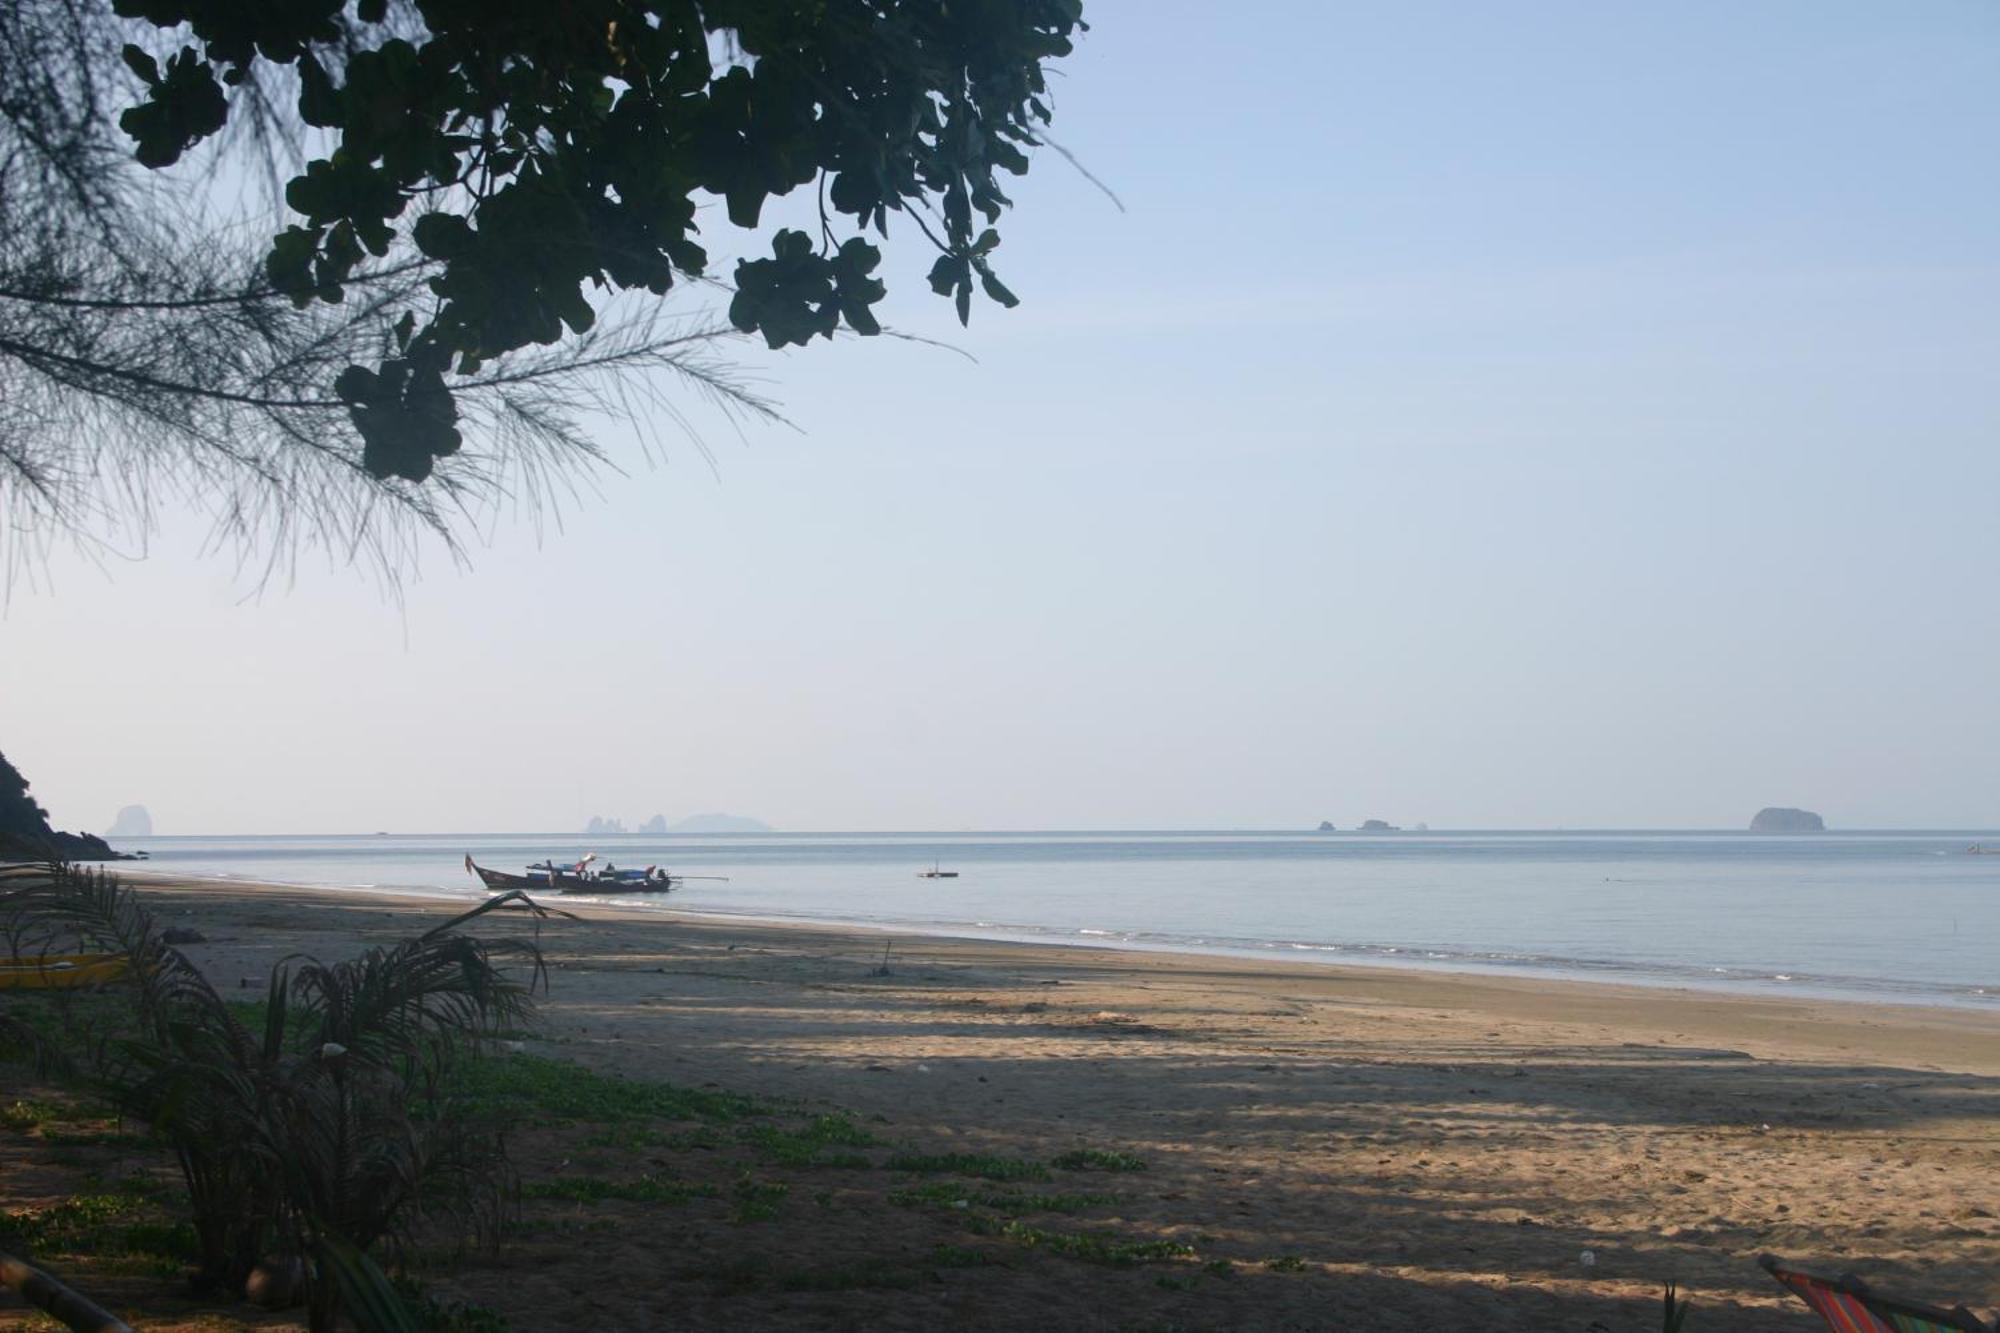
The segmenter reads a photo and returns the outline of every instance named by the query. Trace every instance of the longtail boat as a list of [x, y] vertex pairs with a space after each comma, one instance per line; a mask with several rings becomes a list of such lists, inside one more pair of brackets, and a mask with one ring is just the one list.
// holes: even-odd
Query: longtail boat
[[0, 990], [70, 989], [103, 984], [123, 978], [130, 971], [130, 960], [125, 954], [75, 954], [0, 958]]
[[657, 865], [636, 869], [594, 869], [595, 853], [571, 863], [542, 862], [528, 866], [523, 874], [513, 874], [478, 866], [468, 854], [464, 866], [488, 888], [496, 891], [519, 890], [553, 890], [566, 894], [663, 893], [690, 879], [727, 880], [720, 876], [692, 876], [672, 875]]

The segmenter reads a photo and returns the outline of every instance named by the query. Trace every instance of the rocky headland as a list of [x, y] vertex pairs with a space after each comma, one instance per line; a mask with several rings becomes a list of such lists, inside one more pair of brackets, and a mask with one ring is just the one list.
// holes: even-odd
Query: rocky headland
[[89, 861], [127, 859], [97, 836], [58, 831], [49, 824], [47, 812], [34, 800], [25, 777], [0, 753], [0, 860], [52, 860]]

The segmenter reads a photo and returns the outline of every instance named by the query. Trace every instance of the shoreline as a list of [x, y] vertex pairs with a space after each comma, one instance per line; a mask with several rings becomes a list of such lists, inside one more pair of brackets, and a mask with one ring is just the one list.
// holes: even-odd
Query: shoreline
[[[1400, 971], [1558, 986], [1599, 985], [1649, 992], [1943, 1010], [2000, 1017], [2000, 987], [1959, 986], [1927, 992], [1904, 989], [1900, 982], [1843, 985], [1740, 970], [1722, 977], [1688, 964], [1677, 970], [1664, 965], [1652, 970], [1609, 961], [1496, 961], [1405, 946], [1264, 942], [1200, 945], [1169, 938], [1156, 943], [1116, 932], [1038, 933], [1034, 927], [953, 929], [933, 923], [878, 922], [681, 908], [670, 901], [628, 903], [581, 895], [549, 894], [548, 902], [606, 911], [641, 921], [664, 919], [830, 932], [855, 931], [924, 940], [1018, 945], [1022, 947], [1114, 952], [1173, 958], [1230, 959], [1319, 968]], [[235, 890], [340, 895], [424, 903], [478, 903], [485, 895], [477, 888], [323, 884], [244, 877], [191, 875], [142, 862], [121, 864], [115, 872], [136, 882], [200, 884]]]
[[[725, 938], [763, 946], [868, 956], [882, 943], [961, 965], [1030, 967], [1142, 977], [1150, 971], [1333, 986], [1350, 993], [1470, 1008], [1492, 1006], [1509, 1016], [1547, 1017], [1581, 1007], [1616, 1015], [1615, 1021], [1632, 1021], [1641, 1011], [1660, 1010], [1662, 1029], [1734, 1015], [1775, 1025], [1791, 1038], [1806, 1024], [1828, 1024], [1844, 1034], [1871, 1027], [1900, 1033], [1930, 1030], [1993, 1040], [1992, 1054], [1974, 1067], [2000, 1076], [2000, 1009], [1795, 993], [1777, 994], [1591, 978], [1552, 977], [1522, 972], [1488, 973], [1410, 962], [1328, 960], [1078, 942], [943, 934], [891, 925], [793, 920], [682, 911], [668, 906], [637, 908], [556, 894], [536, 900], [588, 922], [677, 929], [708, 943]], [[337, 888], [203, 877], [149, 876], [134, 885], [151, 892], [191, 891], [241, 900], [241, 905], [290, 904], [361, 911], [390, 906], [444, 915], [478, 905], [487, 895]], [[1909, 1054], [1907, 1046], [1879, 1052]]]
[[[1755, 1267], [1758, 1253], [1862, 1274], [1885, 1289], [1947, 1305], [2000, 1306], [2000, 1229], [1989, 1187], [2000, 1174], [2000, 1015], [1933, 1007], [1725, 995], [1609, 984], [951, 938], [674, 915], [555, 900], [569, 918], [482, 917], [481, 934], [537, 937], [550, 972], [537, 1023], [509, 1048], [612, 1075], [757, 1096], [869, 1127], [884, 1152], [1044, 1161], [1075, 1150], [1130, 1153], [1146, 1164], [1138, 1175], [1090, 1179], [1093, 1215], [1032, 1224], [1184, 1247], [1189, 1261], [1111, 1269], [1004, 1246], [985, 1266], [881, 1292], [802, 1295], [779, 1280], [745, 1292], [700, 1276], [753, 1243], [781, 1273], [826, 1273], [829, 1262], [923, 1263], [933, 1243], [993, 1245], [957, 1228], [955, 1204], [921, 1216], [895, 1200], [913, 1184], [880, 1155], [864, 1170], [778, 1173], [796, 1200], [760, 1233], [699, 1210], [565, 1213], [615, 1227], [584, 1248], [555, 1237], [453, 1275], [444, 1293], [494, 1306], [524, 1327], [560, 1327], [583, 1289], [603, 1326], [939, 1328], [1360, 1327], [1392, 1333], [1462, 1326], [1507, 1333], [1657, 1328], [1660, 1283], [1671, 1278], [1696, 1302], [1696, 1327], [1791, 1333], [1811, 1317]], [[127, 880], [161, 923], [201, 933], [184, 951], [226, 993], [256, 993], [279, 960], [301, 952], [331, 959], [402, 940], [471, 901], [146, 877]], [[592, 1171], [711, 1172], [728, 1189], [738, 1168], [691, 1147], [610, 1154]], [[542, 1172], [576, 1170], [566, 1146], [530, 1164]]]

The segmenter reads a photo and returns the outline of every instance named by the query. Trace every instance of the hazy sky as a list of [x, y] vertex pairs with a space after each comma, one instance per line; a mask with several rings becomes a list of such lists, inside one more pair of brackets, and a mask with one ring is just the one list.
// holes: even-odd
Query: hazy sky
[[927, 255], [899, 234], [887, 262], [898, 326], [951, 339], [979, 360], [882, 340], [737, 356], [803, 429], [707, 430], [716, 470], [685, 444], [566, 511], [560, 534], [501, 523], [464, 572], [433, 556], [398, 608], [361, 574], [317, 567], [251, 598], [232, 564], [198, 555], [202, 530], [169, 523], [144, 561], [88, 563], [65, 554], [13, 589], [0, 626], [0, 741], [65, 827], [102, 828], [122, 803], [148, 804], [162, 832], [556, 830], [591, 816], [737, 810], [786, 828], [1280, 827], [1377, 817], [1439, 826], [1740, 826], [1762, 804], [1804, 804], [1841, 826], [2000, 826], [2000, 55], [2000, 9], [1986, 0], [1218, 5], [1088, 0], [1093, 29], [1060, 79], [1057, 136], [1123, 197], [1123, 214], [1051, 153], [1022, 186], [1000, 258], [1022, 308], [981, 307], [965, 333], [923, 286]]

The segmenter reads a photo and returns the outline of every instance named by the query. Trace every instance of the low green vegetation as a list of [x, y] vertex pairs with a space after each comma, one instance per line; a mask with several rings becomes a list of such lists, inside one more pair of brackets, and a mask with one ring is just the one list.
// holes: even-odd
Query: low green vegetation
[[957, 1245], [939, 1244], [930, 1252], [929, 1261], [936, 1268], [971, 1268], [997, 1265], [1001, 1262], [998, 1258], [986, 1251]]
[[1146, 1262], [1190, 1258], [1196, 1253], [1191, 1245], [1167, 1240], [1135, 1240], [1105, 1232], [1068, 1232], [1042, 1228], [1015, 1219], [997, 1225], [993, 1234], [1019, 1245], [1046, 1250], [1085, 1262], [1114, 1267], [1127, 1267]]
[[746, 1170], [739, 1177], [733, 1189], [735, 1204], [732, 1219], [739, 1224], [771, 1220], [777, 1216], [782, 1202], [789, 1192], [789, 1185], [782, 1182], [760, 1181]]
[[452, 1092], [471, 1114], [510, 1123], [549, 1126], [585, 1121], [603, 1132], [649, 1120], [694, 1120], [727, 1123], [770, 1114], [778, 1108], [753, 1097], [709, 1089], [690, 1089], [663, 1083], [639, 1082], [596, 1072], [569, 1062], [526, 1054], [494, 1055], [463, 1063], [457, 1071]]
[[921, 1284], [921, 1274], [907, 1267], [880, 1258], [869, 1258], [842, 1264], [817, 1266], [781, 1274], [775, 1284], [782, 1290], [796, 1292], [831, 1292], [870, 1289], [908, 1290]]
[[1069, 1171], [1133, 1172], [1146, 1170], [1146, 1162], [1138, 1156], [1121, 1151], [1094, 1149], [1078, 1149], [1062, 1153], [1051, 1161], [1056, 1168]]
[[795, 1168], [828, 1167], [867, 1169], [874, 1165], [870, 1159], [858, 1153], [828, 1153], [827, 1149], [834, 1146], [875, 1147], [880, 1142], [875, 1136], [858, 1126], [846, 1114], [823, 1114], [797, 1130], [771, 1125], [747, 1126], [741, 1133], [741, 1139], [778, 1165]]
[[899, 1206], [981, 1207], [1009, 1217], [1033, 1213], [1075, 1214], [1116, 1202], [1118, 1196], [1105, 1193], [1052, 1193], [970, 1188], [948, 1182], [935, 1182], [892, 1192], [888, 1201]]
[[177, 1276], [200, 1257], [196, 1230], [186, 1221], [161, 1219], [150, 1195], [118, 1192], [73, 1195], [47, 1208], [13, 1211], [0, 1216], [0, 1234], [35, 1258], [84, 1257], [133, 1261], [111, 1266], [167, 1276]]
[[0, 1109], [0, 1125], [8, 1129], [23, 1132], [32, 1132], [51, 1123], [67, 1118], [66, 1110], [49, 1102], [18, 1099]]
[[1307, 1266], [1306, 1262], [1302, 1257], [1294, 1255], [1282, 1255], [1265, 1260], [1265, 1267], [1275, 1272], [1304, 1272]]
[[1046, 1181], [1051, 1178], [1047, 1169], [1039, 1163], [1023, 1159], [986, 1155], [897, 1153], [885, 1164], [887, 1169], [918, 1174], [954, 1174], [982, 1179], [1009, 1181]]
[[394, 1279], [394, 1286], [411, 1318], [424, 1333], [508, 1333], [509, 1323], [503, 1316], [486, 1306], [464, 1301], [442, 1301], [415, 1280], [406, 1276]]
[[593, 1176], [567, 1175], [527, 1183], [522, 1188], [523, 1198], [560, 1200], [582, 1203], [613, 1201], [678, 1205], [693, 1199], [719, 1197], [721, 1191], [711, 1184], [685, 1182], [646, 1175], [630, 1180], [615, 1180]]

